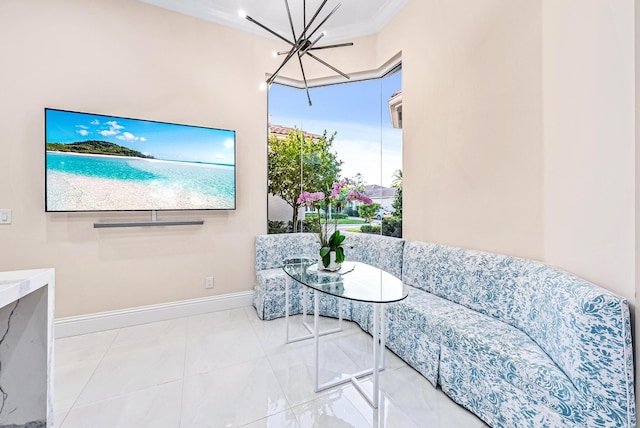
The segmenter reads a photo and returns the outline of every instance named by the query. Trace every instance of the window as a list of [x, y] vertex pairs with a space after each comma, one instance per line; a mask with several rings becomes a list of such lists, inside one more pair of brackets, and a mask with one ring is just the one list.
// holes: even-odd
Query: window
[[337, 178], [350, 178], [350, 184], [374, 200], [375, 205], [367, 213], [354, 202], [337, 212], [341, 229], [401, 237], [402, 201], [402, 113], [401, 70], [400, 65], [381, 78], [310, 88], [313, 106], [309, 108], [305, 90], [273, 83], [269, 91], [269, 188], [268, 211], [269, 233], [312, 231], [311, 213], [297, 205], [297, 196], [303, 191], [313, 192], [330, 190], [330, 184]]

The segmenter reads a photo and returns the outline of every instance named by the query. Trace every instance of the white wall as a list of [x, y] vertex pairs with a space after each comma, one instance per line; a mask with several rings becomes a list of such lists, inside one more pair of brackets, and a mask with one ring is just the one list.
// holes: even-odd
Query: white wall
[[378, 36], [378, 59], [389, 58], [401, 49], [403, 65], [403, 97], [404, 217], [403, 231], [404, 237], [539, 259], [543, 258], [543, 171], [541, 93], [541, 28], [540, 3], [527, 0], [507, 1], [500, 0], [452, 1], [421, 0], [410, 2]]
[[[281, 49], [283, 44], [131, 0], [65, 0], [49, 1], [27, 0], [0, 2], [0, 127], [3, 133], [0, 142], [0, 207], [13, 209], [13, 224], [0, 227], [0, 271], [41, 267], [57, 268], [56, 318], [250, 290], [254, 281], [254, 236], [266, 232], [266, 175], [267, 95], [257, 87], [283, 58], [273, 58], [272, 51]], [[204, 226], [161, 228], [93, 229], [94, 221], [149, 220], [150, 213], [44, 213], [44, 107], [230, 129], [237, 130], [237, 210], [228, 212], [159, 212], [159, 219], [205, 219]], [[355, 40], [355, 51], [337, 52], [343, 71], [375, 69], [375, 36]], [[309, 63], [308, 77], [320, 77], [333, 72]], [[216, 288], [204, 290], [204, 279], [213, 274]], [[298, 68], [289, 65], [282, 74], [297, 78]]]
[[[543, 0], [543, 88], [545, 179], [545, 259], [629, 299], [635, 331], [636, 356], [638, 339], [638, 313], [636, 305], [639, 259], [638, 242], [638, 173], [640, 164], [636, 148], [638, 119], [636, 111], [638, 74], [636, 33], [639, 22], [633, 1], [604, 2], [596, 0]], [[640, 384], [636, 365], [636, 408], [640, 397]]]
[[634, 18], [634, 3], [630, 1], [603, 2], [598, 0], [544, 0], [543, 5], [543, 90], [545, 177], [544, 193], [545, 197], [545, 260], [577, 274], [625, 297], [633, 304], [635, 299], [635, 205]]
[[413, 0], [378, 36], [378, 59], [388, 57], [401, 49], [403, 62], [403, 108], [405, 237], [542, 259], [557, 265], [635, 301], [634, 79], [634, 10], [632, 1], [604, 2], [597, 0], [545, 0], [540, 2], [491, 0], [438, 2]]
[[[55, 266], [57, 275], [56, 318], [247, 290], [252, 289], [254, 278], [254, 235], [266, 232], [266, 93], [256, 90], [269, 64], [270, 41], [131, 0], [67, 0], [49, 1], [23, 0], [0, 2], [0, 130], [0, 207], [13, 209], [13, 224], [0, 226], [0, 271]], [[149, 213], [53, 214], [44, 213], [44, 107], [56, 108], [237, 130], [237, 211], [224, 212], [159, 213], [159, 219], [205, 219], [204, 226], [160, 228], [93, 229], [95, 220], [149, 220]], [[206, 275], [215, 276], [215, 288], [211, 291], [203, 289]]]

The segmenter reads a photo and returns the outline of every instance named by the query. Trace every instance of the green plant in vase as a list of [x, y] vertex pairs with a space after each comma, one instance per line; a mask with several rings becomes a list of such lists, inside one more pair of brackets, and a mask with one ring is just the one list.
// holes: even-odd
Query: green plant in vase
[[301, 193], [298, 198], [298, 204], [303, 204], [316, 210], [319, 215], [311, 217], [312, 221], [317, 221], [317, 226], [320, 231], [318, 236], [320, 245], [319, 256], [322, 260], [322, 264], [325, 269], [334, 270], [338, 269], [340, 263], [344, 262], [345, 258], [344, 249], [342, 245], [346, 237], [339, 232], [338, 227], [338, 220], [337, 216], [331, 216], [332, 209], [338, 211], [345, 206], [347, 202], [358, 201], [366, 205], [373, 203], [370, 198], [355, 190], [348, 190], [349, 179], [345, 178], [333, 184], [331, 190], [325, 194], [324, 192], [319, 192], [311, 193], [306, 191]]
[[331, 251], [335, 252], [335, 263], [340, 264], [345, 260], [344, 250], [342, 244], [346, 237], [340, 233], [340, 231], [336, 229], [330, 237], [327, 243], [322, 245], [320, 249], [319, 254], [322, 259], [323, 264], [325, 268], [329, 267], [331, 264]]

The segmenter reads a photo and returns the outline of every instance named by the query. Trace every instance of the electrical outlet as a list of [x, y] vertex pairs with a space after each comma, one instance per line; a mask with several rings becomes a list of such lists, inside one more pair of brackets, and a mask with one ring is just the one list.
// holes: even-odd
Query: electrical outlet
[[205, 286], [206, 289], [212, 289], [214, 286], [214, 281], [213, 276], [208, 276], [210, 277], [206, 277]]
[[0, 209], [0, 224], [11, 224], [12, 220], [11, 209]]

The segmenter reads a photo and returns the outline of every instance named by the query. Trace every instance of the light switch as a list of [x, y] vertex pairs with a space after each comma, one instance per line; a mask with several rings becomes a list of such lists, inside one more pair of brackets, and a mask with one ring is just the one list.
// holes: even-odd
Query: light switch
[[12, 220], [11, 209], [0, 209], [0, 224], [11, 224]]

